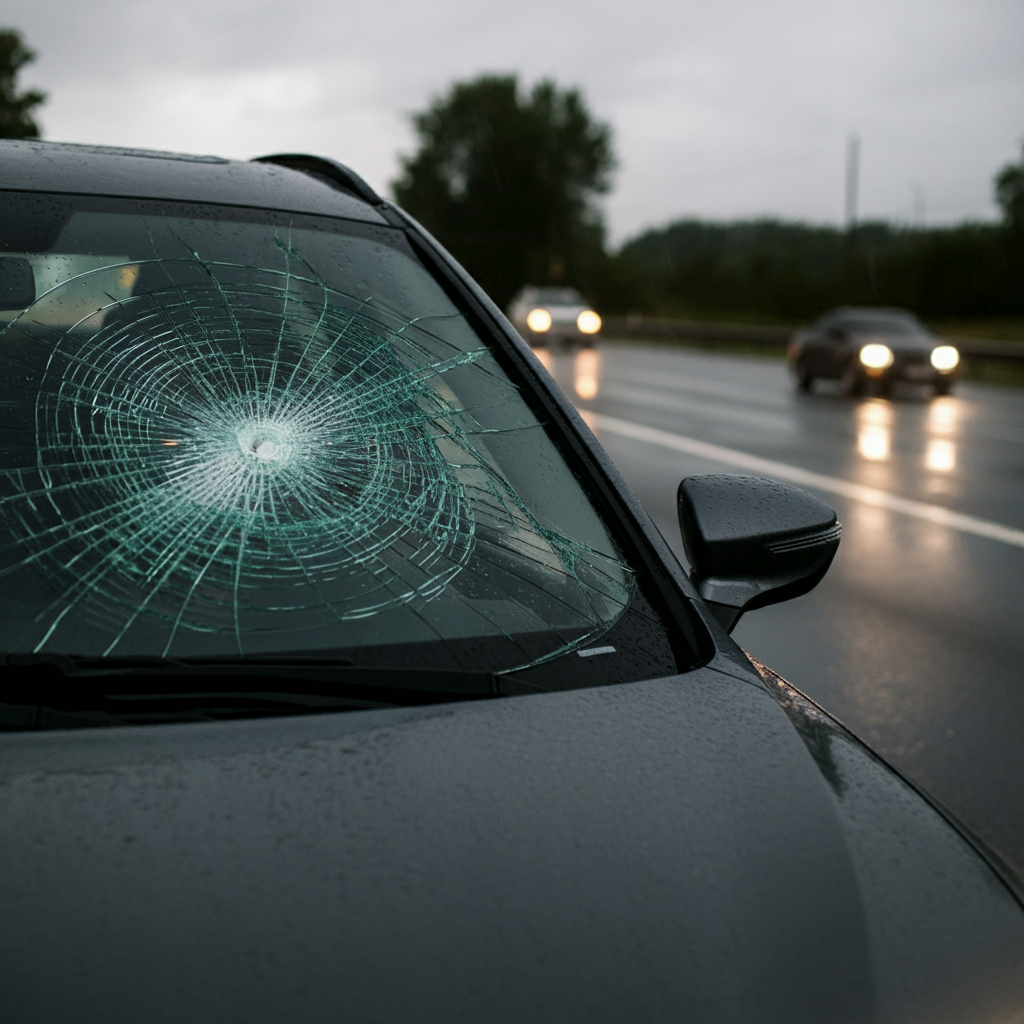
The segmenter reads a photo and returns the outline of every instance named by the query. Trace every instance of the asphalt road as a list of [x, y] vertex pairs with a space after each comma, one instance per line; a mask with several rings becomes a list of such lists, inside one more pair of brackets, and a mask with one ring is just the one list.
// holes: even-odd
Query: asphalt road
[[742, 646], [820, 703], [955, 813], [1024, 872], [1024, 392], [963, 383], [949, 398], [934, 399], [923, 389], [906, 388], [890, 399], [848, 399], [822, 385], [810, 396], [795, 393], [781, 360], [712, 355], [689, 350], [605, 342], [599, 350], [542, 358], [576, 404], [684, 564], [675, 508], [676, 486], [686, 475], [715, 472], [776, 476], [807, 487], [835, 507], [845, 528], [838, 555], [825, 581], [808, 596], [745, 615], [733, 634]]

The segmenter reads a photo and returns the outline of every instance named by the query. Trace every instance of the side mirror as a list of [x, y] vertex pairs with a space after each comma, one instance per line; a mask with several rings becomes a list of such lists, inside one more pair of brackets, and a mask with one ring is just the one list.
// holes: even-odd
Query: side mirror
[[678, 488], [678, 512], [685, 552], [692, 568], [691, 577], [703, 600], [729, 633], [745, 611], [794, 598], [809, 592], [823, 578], [838, 548], [841, 531], [834, 509], [801, 489], [762, 478], [718, 474], [686, 477]]

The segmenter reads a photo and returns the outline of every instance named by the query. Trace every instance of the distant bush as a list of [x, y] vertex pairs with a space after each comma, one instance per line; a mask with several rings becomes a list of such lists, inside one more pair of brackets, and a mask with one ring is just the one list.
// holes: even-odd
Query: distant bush
[[806, 319], [830, 306], [848, 304], [902, 306], [926, 317], [1016, 316], [1024, 314], [1024, 272], [1009, 226], [976, 224], [948, 228], [912, 229], [867, 222], [850, 233], [836, 228], [769, 220], [720, 223], [690, 219], [646, 232], [626, 244], [594, 278], [595, 300], [610, 312], [638, 311], [664, 316], [753, 315], [783, 320]]

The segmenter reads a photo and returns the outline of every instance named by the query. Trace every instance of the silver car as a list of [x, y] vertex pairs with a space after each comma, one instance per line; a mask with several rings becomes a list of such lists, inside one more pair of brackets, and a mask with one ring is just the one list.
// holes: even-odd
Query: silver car
[[564, 287], [539, 287], [527, 286], [521, 290], [509, 307], [509, 317], [523, 338], [533, 347], [546, 347], [550, 349], [567, 349], [593, 346], [601, 327], [601, 319], [576, 289]]

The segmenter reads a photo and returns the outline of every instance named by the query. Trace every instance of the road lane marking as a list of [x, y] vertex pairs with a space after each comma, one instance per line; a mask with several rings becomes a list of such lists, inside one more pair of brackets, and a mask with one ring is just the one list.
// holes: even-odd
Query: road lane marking
[[587, 410], [580, 410], [582, 417], [594, 431], [603, 431], [804, 486], [903, 514], [962, 532], [1024, 548], [1024, 531], [969, 515], [955, 512], [941, 506], [902, 497], [883, 490], [854, 483], [773, 460]]

